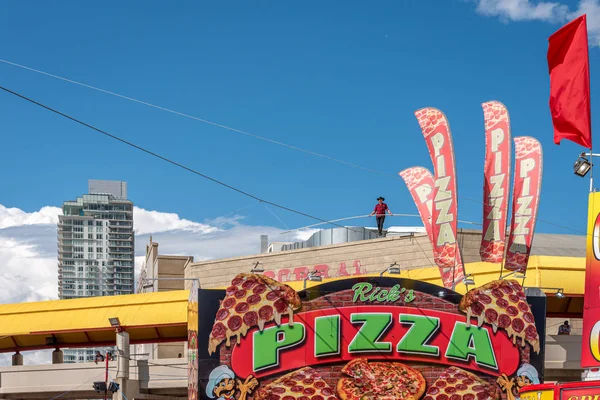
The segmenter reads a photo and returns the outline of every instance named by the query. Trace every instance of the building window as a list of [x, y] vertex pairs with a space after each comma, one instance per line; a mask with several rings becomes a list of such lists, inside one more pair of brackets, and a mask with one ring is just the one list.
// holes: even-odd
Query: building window
[[96, 250], [98, 253], [102, 253], [103, 251], [102, 247], [97, 247]]
[[94, 249], [93, 247], [88, 247], [88, 251], [89, 253], [93, 253]]
[[93, 234], [88, 234], [88, 239], [93, 239], [93, 237], [94, 239]]
[[97, 234], [96, 237], [96, 239], [103, 239], [103, 235], [101, 234]]

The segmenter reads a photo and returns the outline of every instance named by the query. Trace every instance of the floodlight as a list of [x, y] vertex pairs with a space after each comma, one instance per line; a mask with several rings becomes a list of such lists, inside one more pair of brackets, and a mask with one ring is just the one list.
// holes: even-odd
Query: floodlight
[[93, 388], [96, 393], [102, 393], [106, 391], [107, 389], [106, 383], [102, 381], [98, 381], [93, 383]]
[[573, 167], [574, 169], [574, 174], [575, 174], [581, 177], [585, 177], [587, 173], [588, 173], [592, 166], [590, 162], [583, 156], [580, 156], [576, 162], [575, 162]]
[[306, 278], [304, 278], [304, 289], [306, 289], [306, 285], [307, 280], [313, 281], [316, 282], [321, 282], [322, 280], [322, 278], [319, 272], [315, 271], [313, 271], [308, 274]]
[[380, 277], [384, 275], [383, 274], [387, 272], [387, 273], [395, 275], [400, 275], [401, 273], [401, 269], [399, 265], [395, 262], [392, 264], [380, 273]]
[[120, 327], [120, 322], [118, 317], [111, 317], [113, 318], [109, 318], [110, 325], [113, 327]]
[[469, 274], [464, 277], [462, 282], [466, 285], [475, 285], [475, 283], [473, 279], [470, 277], [473, 275]]
[[565, 296], [564, 293], [564, 289], [558, 289], [555, 295], [555, 296], [559, 298], [563, 298]]
[[251, 268], [251, 273], [263, 273], [265, 271], [263, 267], [259, 266], [260, 262], [258, 260], [252, 269]]

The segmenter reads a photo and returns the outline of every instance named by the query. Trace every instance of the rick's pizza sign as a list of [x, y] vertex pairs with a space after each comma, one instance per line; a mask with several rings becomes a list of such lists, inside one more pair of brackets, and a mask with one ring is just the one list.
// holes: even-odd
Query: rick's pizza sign
[[332, 400], [337, 399], [386, 399], [399, 398], [431, 400], [481, 400], [505, 397], [512, 399], [518, 389], [517, 378], [524, 370], [536, 372], [534, 380], [540, 381], [543, 362], [540, 340], [543, 336], [544, 298], [527, 298], [517, 281], [498, 281], [473, 290], [464, 296], [440, 287], [413, 280], [353, 278], [327, 283], [297, 293], [288, 286], [261, 275], [239, 274], [225, 291], [199, 290], [198, 358], [199, 398], [228, 399]]

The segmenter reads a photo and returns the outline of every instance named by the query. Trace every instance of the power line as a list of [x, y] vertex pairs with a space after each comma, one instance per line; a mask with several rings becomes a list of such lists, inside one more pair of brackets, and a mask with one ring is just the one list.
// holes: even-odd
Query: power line
[[[397, 180], [403, 180], [397, 175], [384, 172], [352, 163], [326, 155], [261, 136], [239, 129], [198, 117], [164, 107], [94, 86], [43, 71], [7, 60], [0, 59], [0, 62], [66, 82], [140, 104], [177, 115], [201, 122], [233, 132], [264, 141], [335, 162], [358, 169], [384, 176], [390, 177]], [[584, 235], [588, 235], [586, 232], [539, 218], [536, 220], [550, 225]], [[471, 198], [459, 195], [458, 198], [467, 200], [482, 205], [493, 206], [508, 213], [509, 207], [499, 207], [494, 204], [490, 204]]]
[[[43, 104], [25, 96], [1, 86], [0, 87], [4, 91], [45, 109], [86, 127], [127, 145], [152, 156], [166, 162], [227, 188], [245, 196], [249, 197], [262, 203], [270, 205], [290, 212], [310, 218], [326, 223], [328, 223], [328, 221], [294, 209], [266, 200], [211, 177], [191, 168], [142, 147], [98, 128]], [[347, 229], [350, 229], [334, 223], [330, 224]]]

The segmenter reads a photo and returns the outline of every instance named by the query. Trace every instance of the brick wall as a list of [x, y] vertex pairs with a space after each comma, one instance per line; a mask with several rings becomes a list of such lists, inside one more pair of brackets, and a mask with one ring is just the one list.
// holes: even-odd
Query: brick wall
[[[354, 305], [360, 305], [371, 304], [358, 301], [353, 303], [354, 290], [346, 290], [340, 292], [329, 294], [303, 303], [302, 312], [325, 308], [340, 307]], [[415, 299], [409, 303], [405, 303], [401, 301], [394, 303], [386, 303], [386, 305], [394, 305], [445, 311], [445, 312], [463, 315], [458, 309], [457, 305], [441, 298], [424, 293], [415, 291]], [[318, 365], [314, 367], [331, 388], [335, 390], [336, 385], [341, 376], [341, 368], [346, 364], [344, 363], [325, 365]], [[420, 371], [426, 380], [428, 388], [448, 366], [439, 366], [431, 364], [408, 362], [409, 365]], [[222, 364], [230, 365], [231, 355], [232, 350], [235, 344], [235, 340], [233, 338], [230, 349], [221, 344], [220, 355], [220, 360]], [[279, 377], [293, 371], [288, 371], [284, 373], [260, 379], [260, 386], [265, 385], [273, 381]], [[524, 349], [519, 347], [521, 352], [521, 362], [529, 362], [529, 345]], [[490, 383], [495, 384], [497, 378], [479, 373], [473, 371], [469, 371], [481, 377]], [[502, 398], [506, 398], [504, 393]]]
[[[390, 237], [326, 246], [232, 258], [190, 263], [185, 270], [185, 278], [199, 278], [202, 288], [226, 287], [236, 274], [250, 271], [258, 260], [265, 270], [264, 274], [280, 281], [302, 280], [302, 273], [316, 269], [326, 272], [326, 277], [331, 277], [369, 273], [379, 273], [395, 261], [404, 269], [415, 269], [434, 266], [431, 244], [425, 234], [407, 237]], [[479, 250], [481, 236], [479, 232], [460, 230], [458, 238], [463, 254], [464, 263], [480, 261]]]

